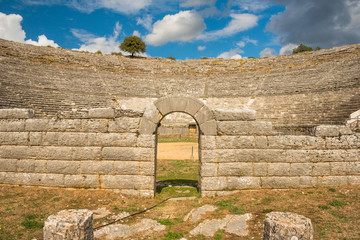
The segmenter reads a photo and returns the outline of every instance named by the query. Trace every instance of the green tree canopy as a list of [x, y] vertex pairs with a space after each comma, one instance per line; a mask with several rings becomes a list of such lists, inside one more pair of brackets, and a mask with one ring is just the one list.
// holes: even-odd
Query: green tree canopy
[[293, 54], [294, 54], [307, 51], [313, 51], [313, 50], [312, 48], [301, 43], [298, 47], [293, 49]]
[[126, 37], [119, 47], [122, 50], [131, 53], [132, 58], [133, 57], [135, 53], [144, 53], [146, 50], [146, 46], [145, 44], [139, 37], [135, 36], [128, 36], [130, 37]]

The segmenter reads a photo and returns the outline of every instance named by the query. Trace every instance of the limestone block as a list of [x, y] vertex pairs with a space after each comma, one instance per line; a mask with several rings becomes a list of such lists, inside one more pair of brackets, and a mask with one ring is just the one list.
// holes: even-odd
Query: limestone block
[[270, 122], [254, 121], [220, 121], [222, 122], [218, 122], [218, 133], [221, 135], [272, 135], [272, 123]]
[[211, 120], [215, 120], [214, 117], [214, 116], [210, 109], [204, 105], [194, 116], [195, 119], [200, 126], [204, 123]]
[[208, 121], [207, 121], [203, 123], [199, 126], [200, 130], [201, 131], [203, 135], [216, 136], [217, 134], [217, 122], [213, 119]]
[[17, 160], [15, 159], [0, 159], [0, 172], [15, 172], [17, 168]]
[[258, 176], [263, 177], [268, 175], [267, 172], [268, 167], [268, 163], [254, 163], [253, 166], [253, 174], [254, 176]]
[[0, 132], [21, 132], [25, 130], [25, 120], [8, 120], [0, 119]]
[[0, 132], [0, 145], [27, 145], [28, 143], [28, 133], [26, 132]]
[[70, 161], [61, 161], [53, 160], [47, 162], [47, 169], [49, 173], [69, 174], [79, 174], [80, 172], [80, 162]]
[[319, 176], [330, 175], [330, 163], [315, 163], [313, 164], [313, 168], [312, 175], [315, 176]]
[[33, 109], [25, 109], [15, 108], [13, 109], [0, 109], [0, 119], [24, 119], [33, 118], [35, 114]]
[[118, 147], [104, 147], [102, 151], [102, 155], [104, 159], [108, 160], [129, 161], [133, 160], [142, 161], [153, 161], [155, 157], [155, 150], [151, 148], [130, 148], [126, 147], [122, 148]]
[[82, 174], [113, 174], [114, 170], [114, 162], [112, 161], [82, 161], [80, 165], [81, 166], [81, 170], [80, 170]]
[[320, 149], [324, 148], [325, 144], [325, 143], [324, 139], [320, 137], [306, 136], [293, 136], [287, 135], [285, 136], [269, 136], [267, 137], [268, 141], [268, 147], [270, 148], [287, 149]]
[[64, 186], [64, 175], [62, 174], [57, 174], [37, 173], [16, 173], [16, 183], [19, 184], [29, 185], [36, 186], [60, 187]]
[[116, 108], [114, 109], [115, 113], [115, 118], [128, 117], [142, 117], [144, 112], [142, 110], [130, 109]]
[[227, 180], [227, 185], [228, 189], [233, 190], [252, 189], [259, 189], [260, 187], [260, 178], [258, 177], [228, 177]]
[[0, 146], [0, 158], [7, 159], [28, 159], [30, 154], [30, 147], [24, 146]]
[[156, 106], [152, 103], [147, 106], [144, 113], [143, 118], [145, 118], [156, 124], [158, 124], [163, 117]]
[[102, 187], [104, 188], [111, 189], [122, 189], [141, 190], [152, 190], [154, 187], [154, 177], [148, 176], [125, 175], [124, 175], [105, 175], [101, 176]]
[[213, 163], [204, 163], [200, 165], [202, 166], [201, 167], [200, 172], [201, 177], [214, 177], [218, 176], [218, 168], [217, 164]]
[[300, 186], [300, 178], [298, 177], [262, 177], [261, 180], [261, 187], [264, 188], [272, 188], [277, 189], [277, 188], [281, 189], [290, 188], [299, 188]]
[[240, 149], [249, 148], [254, 148], [255, 139], [254, 136], [217, 136], [216, 139], [216, 148], [225, 149], [229, 149], [242, 148]]
[[256, 136], [254, 137], [255, 141], [255, 148], [261, 149], [265, 149], [268, 148], [268, 144], [267, 137], [265, 136]]
[[155, 176], [155, 163], [151, 162], [139, 162], [139, 174], [145, 176]]
[[42, 145], [42, 140], [43, 132], [29, 132], [29, 145], [32, 146], [37, 146]]
[[293, 176], [311, 176], [312, 172], [313, 163], [292, 163], [290, 166], [290, 175]]
[[46, 173], [47, 171], [47, 161], [45, 160], [18, 160], [17, 163], [17, 172], [32, 173]]
[[11, 172], [0, 172], [0, 183], [3, 184], [22, 184], [18, 182], [17, 173]]
[[90, 210], [84, 209], [77, 210], [71, 209], [63, 210], [54, 215], [50, 215], [46, 220], [44, 226], [43, 232], [44, 240], [70, 240], [68, 239], [77, 240], [92, 240], [94, 239], [92, 223], [93, 219], [93, 214]]
[[360, 181], [360, 176], [348, 176], [348, 184], [353, 185], [359, 185]]
[[216, 211], [217, 207], [210, 205], [203, 205], [205, 206], [200, 206], [202, 207], [192, 209], [184, 218], [184, 219], [182, 220], [187, 221], [194, 223], [202, 219], [203, 216], [210, 212]]
[[215, 149], [215, 136], [212, 136], [200, 135], [200, 148], [203, 149], [207, 149], [212, 150], [210, 149]]
[[125, 118], [114, 119], [116, 120], [111, 120], [109, 123], [109, 132], [114, 133], [133, 133], [137, 132], [139, 128], [140, 118], [131, 118], [123, 117]]
[[317, 177], [305, 176], [300, 176], [300, 187], [314, 187], [318, 185], [317, 181]]
[[270, 163], [268, 166], [268, 175], [271, 176], [288, 176], [290, 171], [290, 163]]
[[49, 146], [58, 146], [59, 144], [59, 138], [62, 133], [56, 132], [43, 132], [41, 137], [41, 141], [42, 140], [40, 145]]
[[99, 176], [97, 175], [87, 175], [81, 174], [83, 175], [65, 175], [64, 178], [64, 186], [67, 187], [100, 187], [98, 182], [99, 180]]
[[201, 153], [201, 161], [204, 163], [216, 162], [217, 159], [215, 155], [216, 154], [216, 150], [201, 150], [200, 155]]
[[101, 147], [73, 147], [72, 150], [72, 160], [100, 160], [101, 158]]
[[50, 119], [48, 125], [48, 131], [59, 132], [80, 132], [82, 129], [82, 120], [80, 119]]
[[351, 148], [359, 149], [360, 147], [360, 134], [355, 134], [357, 135], [347, 135], [339, 137], [327, 137], [326, 140], [326, 147], [329, 149], [353, 149]]
[[89, 109], [88, 116], [90, 118], [108, 118], [110, 119], [115, 117], [114, 110], [115, 109], [109, 108], [92, 108], [94, 109]]
[[95, 133], [80, 133], [70, 132], [67, 132], [63, 133], [58, 133], [58, 144], [61, 146], [91, 146], [95, 145], [97, 134]]
[[27, 119], [25, 122], [25, 131], [32, 131], [36, 132], [47, 131], [49, 127], [49, 120], [47, 119]]
[[111, 133], [100, 133], [96, 134], [96, 145], [105, 147], [109, 146], [120, 147], [135, 147], [137, 142], [137, 138], [135, 134], [131, 134]]
[[156, 140], [155, 135], [139, 135], [137, 138], [137, 147], [148, 148], [155, 148], [155, 142]]
[[70, 147], [47, 146], [41, 147], [40, 147], [34, 146], [29, 149], [31, 150], [29, 155], [30, 157], [35, 159], [50, 160], [71, 160], [73, 154], [74, 148]]
[[276, 240], [280, 239], [299, 240], [313, 240], [313, 228], [310, 219], [303, 216], [295, 213], [285, 212], [273, 212], [266, 214], [265, 218], [264, 227], [264, 235], [263, 240]]
[[319, 177], [317, 178], [317, 182], [318, 186], [334, 186], [347, 185], [347, 176], [322, 176], [324, 177]]
[[[137, 161], [116, 161], [114, 164], [114, 173], [117, 175], [139, 175], [140, 173], [139, 168], [140, 163]], [[154, 165], [153, 162], [152, 164]]]
[[251, 154], [248, 158], [253, 162], [267, 162], [271, 163], [276, 162], [287, 162], [289, 158], [288, 153], [288, 152], [284, 150], [272, 149], [258, 149], [252, 150], [248, 149], [250, 150], [244, 150], [238, 151], [241, 153], [248, 151], [248, 155]]
[[105, 119], [82, 119], [81, 131], [85, 132], [102, 133], [108, 132], [108, 124], [110, 127], [110, 123], [114, 121], [106, 119]]
[[157, 124], [145, 118], [142, 118], [140, 123], [139, 132], [142, 135], [154, 135], [157, 130]]
[[217, 109], [213, 110], [215, 117], [217, 121], [252, 121], [256, 120], [256, 111], [251, 109]]
[[252, 176], [253, 174], [252, 167], [252, 163], [246, 163], [238, 162], [236, 163], [223, 163], [219, 164], [219, 168], [218, 172], [219, 176]]
[[347, 173], [350, 175], [360, 175], [360, 161], [356, 161], [358, 162], [352, 162], [346, 163]]
[[343, 162], [331, 162], [330, 165], [331, 171], [331, 175], [345, 175], [349, 174], [350, 168], [348, 167], [350, 167], [349, 163]]
[[204, 104], [200, 101], [196, 99], [190, 98], [187, 101], [187, 105], [184, 112], [185, 112], [191, 115], [192, 116], [194, 116], [201, 108]]
[[125, 195], [130, 195], [144, 197], [154, 197], [155, 195], [154, 190], [139, 190], [127, 189], [123, 189], [122, 188], [121, 193]]
[[347, 135], [352, 134], [352, 133], [351, 129], [344, 125], [320, 125], [315, 128], [315, 135], [321, 137], [334, 137], [343, 135]]
[[201, 190], [208, 191], [217, 191], [227, 189], [227, 181], [226, 177], [202, 177], [201, 182]]

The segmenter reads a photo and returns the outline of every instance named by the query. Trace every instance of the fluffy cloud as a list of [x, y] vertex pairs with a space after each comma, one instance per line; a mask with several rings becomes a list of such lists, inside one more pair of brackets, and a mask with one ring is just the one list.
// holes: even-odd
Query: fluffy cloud
[[266, 57], [275, 55], [275, 49], [270, 48], [266, 48], [260, 52], [260, 57]]
[[202, 51], [206, 49], [206, 46], [198, 46], [197, 50], [198, 48], [198, 51]]
[[328, 1], [330, 0], [294, 0], [290, 1], [286, 0], [272, 0], [275, 2], [286, 6], [285, 11], [271, 17], [270, 23], [268, 23], [267, 28], [270, 32], [277, 34], [279, 43], [284, 46], [290, 43], [302, 43], [314, 47], [319, 46], [325, 48], [342, 45], [360, 43], [360, 1], [356, 0]]
[[220, 55], [216, 57], [218, 58], [229, 59], [240, 59], [243, 57], [238, 53], [242, 53], [244, 52], [240, 49], [236, 48], [237, 49], [233, 49], [227, 52], [224, 52], [220, 54]]
[[23, 20], [22, 16], [15, 14], [11, 14], [7, 15], [3, 13], [0, 12], [0, 38], [7, 39], [5, 40], [10, 40], [20, 42], [24, 42], [24, 40], [26, 36], [25, 31], [22, 29], [21, 22]]
[[23, 20], [22, 16], [21, 16], [17, 14], [11, 14], [7, 15], [3, 13], [0, 12], [0, 38], [1, 38], [18, 42], [30, 44], [38, 46], [48, 46], [59, 47], [58, 43], [57, 45], [53, 40], [46, 39], [48, 38], [44, 35], [42, 35], [38, 36], [38, 41], [34, 41], [30, 39], [29, 39], [25, 41], [26, 35], [25, 31], [22, 29], [21, 22]]
[[247, 30], [253, 27], [257, 26], [258, 17], [256, 15], [250, 14], [244, 13], [246, 14], [230, 14], [231, 20], [226, 27], [220, 30], [218, 30], [210, 32], [205, 33], [200, 36], [199, 35], [199, 39], [210, 40], [215, 40], [220, 38], [225, 37], [231, 36], [243, 31]]
[[271, 5], [271, 3], [267, 0], [234, 0], [233, 3], [233, 5], [238, 7], [243, 10], [251, 12], [257, 12], [262, 11], [270, 7]]
[[75, 37], [77, 37], [80, 41], [85, 42], [77, 49], [72, 49], [74, 50], [96, 52], [99, 50], [103, 53], [108, 54], [114, 52], [121, 52], [118, 46], [122, 43], [117, 40], [117, 39], [119, 35], [122, 28], [122, 25], [121, 25], [117, 22], [114, 28], [114, 30], [113, 34], [109, 37], [99, 37], [83, 30], [75, 29], [71, 29], [71, 31]]
[[163, 19], [158, 21], [154, 23], [153, 27], [153, 31], [145, 37], [145, 40], [148, 44], [156, 46], [162, 45], [168, 42], [177, 41], [182, 41], [186, 42], [195, 39], [206, 27], [203, 19], [197, 12], [193, 11], [181, 11], [174, 15], [166, 15]]
[[292, 54], [294, 47], [295, 49], [298, 45], [290, 43], [291, 44], [288, 44], [284, 46], [281, 48], [279, 53], [281, 54], [279, 55], [285, 55]]
[[152, 25], [153, 17], [150, 15], [146, 15], [142, 18], [137, 18], [137, 25], [141, 25], [145, 27], [148, 31], [151, 31], [152, 29]]
[[216, 1], [217, 0], [182, 0], [180, 4], [181, 7], [197, 7], [209, 5], [214, 5]]
[[237, 45], [241, 48], [245, 47], [246, 44], [250, 43], [254, 45], [257, 45], [258, 41], [256, 40], [251, 39], [247, 36], [248, 37], [244, 37], [243, 36], [242, 41], [238, 42]]
[[35, 5], [65, 5], [69, 7], [74, 8], [80, 11], [90, 13], [97, 9], [105, 8], [110, 9], [114, 11], [126, 14], [130, 14], [137, 13], [138, 11], [147, 7], [152, 3], [152, 0], [23, 0], [26, 4]]

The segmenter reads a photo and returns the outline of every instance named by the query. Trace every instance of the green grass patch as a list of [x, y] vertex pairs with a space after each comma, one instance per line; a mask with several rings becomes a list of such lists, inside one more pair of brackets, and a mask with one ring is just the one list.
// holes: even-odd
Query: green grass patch
[[333, 206], [337, 207], [340, 206], [346, 206], [347, 204], [347, 203], [337, 200], [332, 200], [334, 201], [330, 202], [330, 205]]
[[330, 209], [330, 206], [324, 205], [318, 205], [319, 208], [325, 210]]
[[24, 221], [21, 222], [21, 225], [25, 227], [27, 229], [32, 229], [43, 228], [44, 226], [44, 221], [43, 217], [36, 214], [28, 214], [27, 216], [26, 214]]
[[169, 231], [165, 234], [165, 238], [163, 238], [163, 240], [178, 239], [182, 238], [184, 235], [184, 233], [180, 232], [173, 232]]
[[198, 179], [199, 164], [198, 161], [188, 160], [157, 160], [157, 181], [172, 180], [193, 180], [197, 181]]

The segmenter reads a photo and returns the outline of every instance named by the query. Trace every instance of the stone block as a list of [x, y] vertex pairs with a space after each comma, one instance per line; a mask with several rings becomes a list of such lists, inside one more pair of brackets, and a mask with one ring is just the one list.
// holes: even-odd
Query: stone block
[[204, 162], [216, 162], [220, 163], [229, 162], [253, 162], [257, 161], [256, 158], [256, 150], [248, 149], [217, 149], [213, 150], [201, 150], [201, 161]]
[[268, 163], [254, 163], [253, 166], [253, 174], [254, 176], [263, 177], [267, 176], [268, 174], [267, 175], [268, 169], [267, 171], [268, 167]]
[[157, 124], [156, 124], [149, 120], [145, 118], [142, 118], [140, 123], [139, 132], [142, 135], [154, 135], [156, 133], [157, 129]]
[[227, 189], [227, 178], [225, 177], [202, 177], [201, 182], [201, 190], [204, 191], [217, 191]]
[[35, 114], [33, 109], [26, 109], [14, 108], [12, 109], [0, 109], [0, 119], [24, 119], [33, 118]]
[[115, 109], [109, 108], [92, 108], [94, 109], [89, 109], [88, 116], [90, 118], [106, 118], [111, 119], [115, 117], [114, 110]]
[[256, 136], [254, 137], [255, 141], [255, 148], [261, 149], [265, 149], [268, 148], [268, 144], [267, 137], [265, 136]]
[[261, 187], [264, 188], [282, 189], [291, 188], [299, 188], [300, 186], [300, 178], [298, 177], [261, 177]]
[[81, 174], [113, 174], [114, 172], [114, 162], [112, 161], [82, 161], [80, 165], [81, 167], [81, 171], [80, 169]]
[[290, 164], [288, 163], [270, 163], [268, 166], [268, 175], [271, 176], [288, 176], [290, 172]]
[[137, 138], [135, 134], [131, 134], [111, 133], [100, 133], [96, 134], [96, 145], [106, 147], [110, 146], [117, 147], [136, 147], [137, 143]]
[[253, 174], [252, 163], [246, 163], [239, 162], [235, 163], [223, 163], [219, 164], [219, 168], [218, 172], [219, 176], [252, 176]]
[[0, 119], [0, 132], [21, 132], [25, 130], [25, 120], [6, 120]]
[[[262, 163], [267, 162], [269, 163], [286, 162], [289, 157], [287, 153], [289, 153], [288, 152], [284, 150], [272, 149], [260, 149], [250, 150], [249, 148], [248, 153], [248, 154], [252, 154], [249, 157], [250, 160], [254, 162], [258, 162]], [[241, 153], [246, 151], [247, 150], [242, 150]]]
[[5, 159], [28, 159], [30, 154], [30, 147], [24, 146], [8, 146], [4, 145], [6, 146], [0, 146], [0, 158]]
[[111, 189], [122, 189], [141, 190], [153, 190], [154, 186], [154, 177], [149, 176], [123, 175], [103, 175], [102, 177], [101, 175], [102, 188]]
[[126, 148], [114, 147], [104, 147], [102, 153], [103, 158], [107, 160], [128, 161], [134, 160], [135, 161], [153, 161], [155, 157], [155, 150], [151, 148], [130, 148], [124, 147]]
[[321, 137], [335, 137], [343, 135], [347, 135], [352, 134], [352, 133], [351, 129], [344, 125], [320, 125], [315, 128], [315, 135]]
[[[140, 163], [137, 161], [118, 161], [114, 163], [114, 173], [117, 175], [139, 175], [140, 173]], [[154, 165], [153, 162], [152, 164]]]
[[84, 119], [82, 120], [81, 131], [84, 132], [103, 133], [109, 132], [108, 131], [108, 125], [110, 129], [110, 123], [114, 121], [106, 119], [105, 119]]
[[258, 177], [228, 177], [227, 180], [227, 185], [228, 189], [233, 190], [252, 189], [259, 189], [260, 187], [260, 178]]
[[137, 190], [127, 189], [123, 189], [122, 188], [121, 193], [125, 195], [137, 196], [149, 198], [150, 197], [154, 197], [155, 193], [154, 194], [154, 190]]
[[72, 160], [100, 160], [101, 158], [101, 147], [73, 147], [72, 150]]
[[217, 121], [255, 121], [256, 119], [256, 111], [251, 109], [217, 109], [213, 110], [215, 117]]
[[330, 165], [331, 171], [331, 175], [346, 175], [348, 174], [350, 170], [349, 167], [350, 167], [348, 163], [344, 162], [331, 162]]
[[201, 131], [203, 135], [216, 136], [217, 134], [217, 122], [213, 119], [208, 121], [207, 121], [203, 123], [199, 126], [200, 130]]
[[255, 147], [255, 140], [254, 136], [217, 136], [216, 139], [216, 148], [223, 149], [235, 149], [239, 148], [240, 149], [249, 148], [251, 149]]
[[95, 133], [80, 133], [70, 132], [67, 132], [63, 133], [58, 133], [58, 145], [63, 146], [94, 146], [97, 140], [97, 134]]
[[184, 112], [185, 112], [191, 115], [192, 116], [193, 116], [201, 109], [204, 104], [204, 103], [196, 99], [190, 98], [188, 98], [187, 103], [187, 105]]
[[315, 163], [313, 164], [313, 168], [312, 175], [315, 176], [319, 176], [330, 175], [330, 163]]
[[60, 187], [64, 186], [64, 175], [62, 174], [57, 174], [37, 173], [16, 173], [15, 176], [15, 181], [17, 181], [11, 184], [21, 184], [33, 186], [41, 186], [56, 187]]
[[348, 176], [348, 184], [353, 185], [359, 185], [360, 181], [360, 176]]
[[133, 118], [123, 117], [125, 118], [121, 118], [113, 120], [112, 119], [109, 123], [109, 126], [108, 131], [111, 133], [135, 133], [138, 131], [140, 122], [140, 118]]
[[42, 140], [40, 145], [47, 146], [58, 146], [59, 144], [59, 138], [62, 133], [56, 132], [43, 132], [41, 137], [41, 141]]
[[220, 121], [222, 122], [218, 122], [218, 134], [223, 135], [272, 135], [272, 123], [270, 122], [254, 121]]
[[199, 110], [194, 116], [195, 119], [200, 126], [204, 123], [211, 120], [215, 120], [212, 112], [209, 108], [204, 105], [203, 107], [199, 109]]
[[48, 131], [57, 132], [78, 132], [82, 131], [82, 120], [80, 119], [50, 119], [49, 122], [48, 127]]
[[28, 137], [29, 133], [25, 132], [0, 132], [0, 145], [28, 145]]
[[284, 136], [269, 136], [267, 137], [268, 141], [268, 148], [287, 149], [320, 149], [324, 148], [325, 144], [325, 142], [323, 138], [310, 136], [291, 136], [288, 135]]
[[303, 188], [310, 187], [316, 187], [318, 185], [317, 181], [317, 177], [305, 176], [300, 176], [300, 187], [305, 187]]
[[339, 137], [327, 137], [326, 140], [326, 147], [329, 149], [359, 149], [360, 147], [360, 135], [358, 134], [354, 135], [347, 135]]
[[185, 112], [188, 102], [188, 99], [185, 97], [164, 97], [166, 98], [162, 98], [154, 102], [154, 104], [163, 116], [164, 116], [172, 112]]
[[146, 148], [155, 148], [155, 142], [156, 140], [155, 135], [139, 135], [137, 138], [137, 147]]
[[212, 136], [200, 135], [200, 148], [203, 149], [207, 149], [212, 150], [210, 149], [215, 149], [215, 136]]
[[71, 160], [72, 158], [73, 152], [73, 148], [71, 147], [67, 147], [49, 146], [37, 147], [39, 146], [34, 146], [30, 148], [31, 152], [30, 150], [29, 158], [45, 160]]
[[46, 173], [47, 171], [47, 161], [45, 160], [18, 160], [17, 163], [17, 172], [32, 173]]
[[15, 172], [17, 168], [17, 160], [15, 159], [0, 159], [0, 172]]
[[298, 214], [287, 212], [273, 212], [266, 214], [265, 219], [263, 240], [287, 239], [292, 240], [302, 239], [305, 240], [312, 240], [314, 232], [313, 229], [312, 224], [310, 219]]
[[213, 163], [204, 163], [200, 165], [202, 166], [201, 167], [200, 172], [201, 177], [217, 177], [218, 175], [218, 168], [217, 164]]
[[42, 140], [43, 132], [29, 132], [29, 145], [32, 146], [37, 146], [42, 145]]
[[89, 210], [85, 209], [77, 210], [71, 209], [63, 210], [57, 213], [58, 214], [51, 215], [46, 219], [43, 230], [43, 234], [44, 240], [66, 240], [70, 239], [75, 240], [93, 240], [94, 238], [92, 223], [93, 219], [93, 213]]
[[97, 175], [85, 175], [81, 174], [83, 175], [65, 175], [64, 178], [64, 186], [67, 187], [94, 187], [92, 188], [100, 187], [99, 184], [99, 176]]
[[360, 175], [360, 161], [356, 162], [350, 162], [346, 164], [347, 168], [347, 173], [350, 175]]
[[47, 119], [27, 119], [25, 123], [25, 131], [38, 132], [43, 132], [48, 130], [49, 126], [49, 120]]
[[61, 161], [53, 160], [47, 162], [47, 167], [48, 173], [67, 174], [80, 174], [80, 162], [70, 161]]
[[139, 174], [145, 176], [155, 176], [155, 163], [153, 162], [139, 162]]
[[319, 177], [317, 178], [317, 182], [318, 186], [336, 186], [347, 185], [347, 176], [322, 176], [324, 177]]
[[292, 163], [290, 166], [290, 175], [293, 176], [311, 176], [312, 174], [312, 170], [313, 164], [311, 163]]
[[145, 118], [156, 124], [158, 124], [163, 117], [155, 105], [152, 103], [147, 106], [144, 113], [143, 118]]

